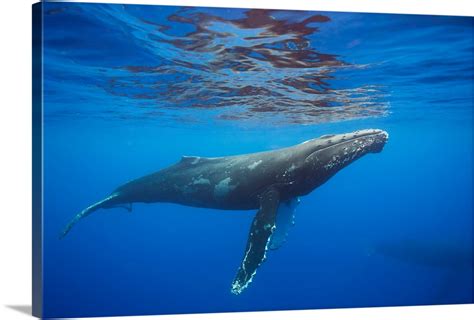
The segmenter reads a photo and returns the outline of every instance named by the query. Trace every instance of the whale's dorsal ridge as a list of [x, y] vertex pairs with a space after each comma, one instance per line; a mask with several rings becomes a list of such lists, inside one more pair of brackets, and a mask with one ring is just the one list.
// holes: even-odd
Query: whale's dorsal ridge
[[180, 163], [185, 164], [196, 164], [200, 162], [203, 162], [209, 160], [208, 158], [196, 156], [185, 156], [183, 155], [180, 161]]
[[183, 155], [181, 159], [182, 162], [194, 160], [199, 159], [202, 157], [194, 156], [189, 156]]
[[224, 157], [209, 157], [189, 156], [182, 156], [181, 160], [176, 164], [180, 165], [193, 166], [195, 165], [208, 163], [213, 161], [218, 160], [218, 161], [224, 159]]

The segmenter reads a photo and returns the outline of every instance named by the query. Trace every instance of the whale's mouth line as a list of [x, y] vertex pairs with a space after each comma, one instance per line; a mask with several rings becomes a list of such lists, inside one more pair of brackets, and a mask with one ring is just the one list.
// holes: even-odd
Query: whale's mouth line
[[388, 139], [388, 134], [386, 131], [380, 130], [376, 132], [372, 132], [364, 134], [359, 135], [355, 137], [346, 139], [330, 145], [325, 146], [317, 150], [318, 151], [324, 150], [333, 147], [359, 139], [365, 138], [373, 136], [384, 135], [384, 139], [380, 142], [383, 142], [384, 145]]

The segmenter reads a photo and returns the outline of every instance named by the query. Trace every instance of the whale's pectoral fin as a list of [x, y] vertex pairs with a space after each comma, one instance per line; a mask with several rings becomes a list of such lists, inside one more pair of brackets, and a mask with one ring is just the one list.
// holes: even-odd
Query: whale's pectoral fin
[[250, 230], [243, 260], [235, 278], [232, 284], [231, 292], [237, 295], [241, 293], [250, 283], [258, 268], [265, 259], [268, 246], [270, 239], [275, 228], [277, 212], [280, 200], [279, 193], [275, 188], [270, 188], [261, 196], [260, 203], [260, 207], [252, 223]]
[[300, 202], [299, 198], [294, 198], [284, 202], [280, 203], [277, 213], [276, 222], [276, 228], [271, 237], [269, 248], [273, 250], [280, 248], [286, 240], [289, 230], [294, 224], [294, 220], [296, 208]]

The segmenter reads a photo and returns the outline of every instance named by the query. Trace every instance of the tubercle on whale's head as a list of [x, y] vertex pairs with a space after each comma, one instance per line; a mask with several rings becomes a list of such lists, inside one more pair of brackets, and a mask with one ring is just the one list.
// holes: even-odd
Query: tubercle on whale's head
[[378, 129], [366, 129], [349, 133], [333, 135], [327, 135], [307, 142], [309, 150], [309, 154], [305, 160], [309, 176], [313, 176], [318, 181], [324, 182], [327, 179], [341, 169], [368, 153], [377, 153], [382, 151], [388, 139], [388, 132]]

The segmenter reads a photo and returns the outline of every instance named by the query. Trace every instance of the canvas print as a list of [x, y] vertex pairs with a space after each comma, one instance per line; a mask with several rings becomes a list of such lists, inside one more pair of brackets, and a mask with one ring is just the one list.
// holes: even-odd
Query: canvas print
[[34, 314], [41, 317], [77, 317], [332, 308], [473, 303], [473, 204], [473, 17], [348, 13], [261, 9], [221, 8], [56, 2], [36, 4], [33, 8], [33, 168]]

